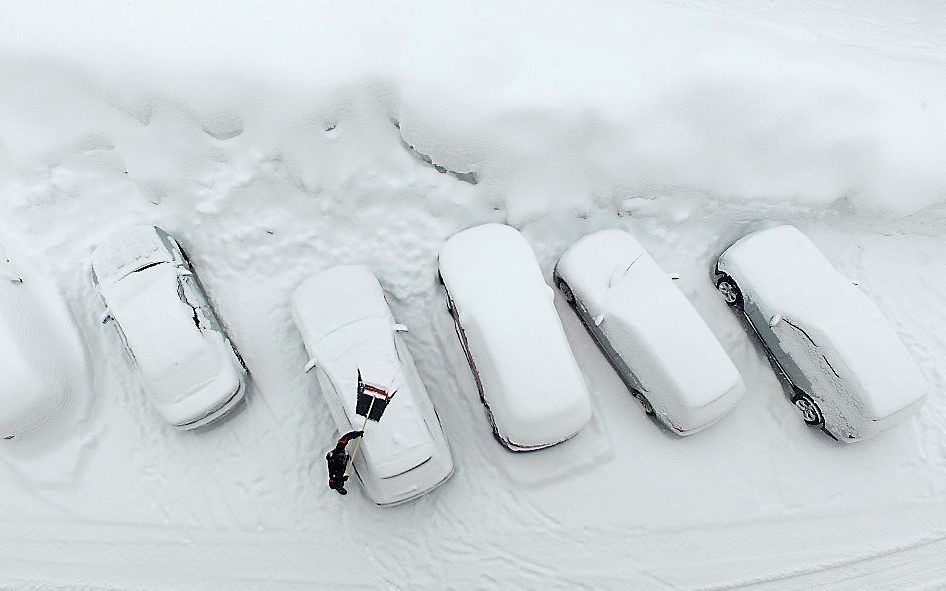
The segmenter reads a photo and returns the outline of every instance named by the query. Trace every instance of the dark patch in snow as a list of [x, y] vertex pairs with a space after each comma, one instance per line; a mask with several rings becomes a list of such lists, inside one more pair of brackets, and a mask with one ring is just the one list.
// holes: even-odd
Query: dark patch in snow
[[400, 126], [398, 120], [392, 120], [393, 125], [398, 129], [401, 144], [412, 156], [443, 174], [447, 174], [461, 181], [475, 185], [479, 183], [478, 175], [475, 171], [463, 172], [455, 171], [447, 168], [434, 162], [430, 156], [421, 152], [411, 144], [406, 141], [400, 131]]

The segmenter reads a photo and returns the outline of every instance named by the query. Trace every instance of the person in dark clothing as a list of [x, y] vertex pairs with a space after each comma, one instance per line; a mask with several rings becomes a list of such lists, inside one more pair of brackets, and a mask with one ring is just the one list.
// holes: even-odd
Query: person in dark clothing
[[363, 436], [363, 431], [352, 431], [342, 436], [338, 441], [334, 449], [329, 452], [326, 456], [328, 467], [329, 483], [329, 487], [342, 495], [346, 495], [347, 491], [344, 487], [346, 481], [348, 477], [345, 473], [350, 457], [346, 450], [348, 443], [353, 440]]

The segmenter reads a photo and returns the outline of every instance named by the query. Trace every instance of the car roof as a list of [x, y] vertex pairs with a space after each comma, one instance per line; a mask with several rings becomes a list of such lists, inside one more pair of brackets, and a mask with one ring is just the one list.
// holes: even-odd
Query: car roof
[[336, 330], [350, 323], [369, 317], [389, 317], [390, 313], [381, 286], [371, 270], [363, 265], [339, 265], [319, 272], [306, 279], [292, 294], [293, 313], [297, 315], [299, 327], [307, 343], [314, 343]]
[[575, 433], [590, 417], [590, 405], [586, 386], [565, 337], [561, 322], [552, 302], [553, 292], [543, 279], [533, 251], [521, 234], [511, 227], [498, 224], [487, 224], [460, 232], [449, 239], [439, 255], [440, 271], [469, 339], [480, 374], [498, 428], [517, 445], [544, 444], [561, 440]]
[[732, 275], [746, 296], [751, 297], [769, 315], [777, 314], [804, 331], [826, 355], [830, 363], [845, 366], [850, 370], [845, 377], [858, 385], [866, 413], [875, 420], [884, 418], [924, 397], [928, 387], [919, 369], [885, 316], [870, 298], [839, 273], [812, 241], [795, 227], [784, 225], [753, 233], [738, 241], [720, 257], [726, 271]]
[[370, 424], [362, 448], [368, 461], [378, 478], [391, 478], [415, 467], [432, 457], [434, 444], [417, 399], [423, 386], [411, 383], [395, 345], [394, 320], [387, 305], [380, 284], [367, 266], [342, 265], [315, 274], [300, 285], [292, 296], [293, 315], [309, 352], [316, 358], [318, 365], [335, 387], [337, 395], [352, 426], [360, 429], [364, 419], [355, 413], [358, 371], [365, 381], [396, 392], [380, 422]]

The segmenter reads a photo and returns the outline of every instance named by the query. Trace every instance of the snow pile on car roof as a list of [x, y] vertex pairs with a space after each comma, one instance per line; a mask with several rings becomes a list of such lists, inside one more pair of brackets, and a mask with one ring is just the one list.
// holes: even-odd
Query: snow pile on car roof
[[586, 387], [566, 339], [558, 315], [552, 303], [553, 291], [544, 281], [530, 246], [516, 229], [500, 224], [488, 224], [465, 230], [449, 239], [440, 254], [440, 271], [464, 328], [489, 406], [500, 434], [518, 447], [529, 447], [562, 441], [579, 430], [590, 418], [590, 404]]

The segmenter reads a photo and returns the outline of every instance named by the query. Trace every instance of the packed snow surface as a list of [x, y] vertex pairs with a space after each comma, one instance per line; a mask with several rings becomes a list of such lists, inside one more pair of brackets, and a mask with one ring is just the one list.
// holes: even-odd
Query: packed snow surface
[[565, 440], [577, 433], [590, 419], [591, 410], [586, 386], [568, 343], [553, 303], [554, 291], [545, 283], [531, 247], [516, 229], [500, 224], [486, 224], [465, 230], [449, 238], [439, 256], [439, 270], [456, 312], [483, 390], [483, 396], [489, 407], [498, 435], [511, 446], [524, 449], [545, 447]]
[[556, 271], [577, 297], [583, 312], [619, 356], [643, 388], [643, 393], [659, 417], [680, 433], [696, 432], [716, 422], [740, 400], [745, 390], [741, 376], [724, 349], [700, 315], [666, 273], [635, 238], [626, 232], [611, 229], [599, 231], [584, 237], [569, 248], [556, 265]]
[[720, 257], [720, 269], [732, 276], [743, 291], [743, 297], [755, 304], [773, 325], [782, 321], [801, 330], [827, 358], [832, 367], [853, 383], [854, 394], [871, 420], [885, 419], [908, 407], [915, 407], [926, 395], [928, 387], [922, 374], [898, 336], [876, 305], [847, 278], [838, 273], [813, 242], [792, 225], [783, 225], [756, 232], [739, 240]]
[[[72, 2], [10, 2], [0, 17], [0, 238], [22, 271], [48, 278], [50, 299], [74, 332], [61, 331], [70, 405], [28, 439], [0, 442], [0, 587], [20, 589], [309, 589], [318, 587], [501, 589], [939, 588], [946, 585], [946, 211], [946, 11], [934, 0], [753, 2], [694, 0], [577, 3], [481, 1], [452, 5], [417, 2]], [[629, 230], [676, 281], [721, 342], [746, 382], [747, 394], [723, 421], [683, 440], [654, 429], [561, 297], [554, 302], [591, 396], [592, 419], [573, 439], [546, 450], [512, 455], [493, 440], [436, 278], [437, 257], [450, 235], [486, 223], [508, 223], [523, 232], [547, 282], [561, 253], [582, 236], [608, 227]], [[794, 224], [878, 305], [930, 384], [926, 407], [903, 424], [859, 445], [841, 446], [803, 425], [758, 346], [715, 292], [710, 271], [719, 253], [763, 222]], [[354, 485], [344, 498], [326, 489], [324, 454], [337, 425], [303, 368], [309, 359], [290, 313], [290, 294], [310, 275], [339, 264], [366, 264], [379, 278], [436, 407], [456, 458], [456, 475], [436, 491], [401, 507], [377, 508]], [[112, 332], [100, 326], [101, 304], [90, 280], [90, 253], [115, 227], [158, 223], [181, 240], [251, 374], [246, 407], [211, 428], [180, 433], [156, 416]]]

